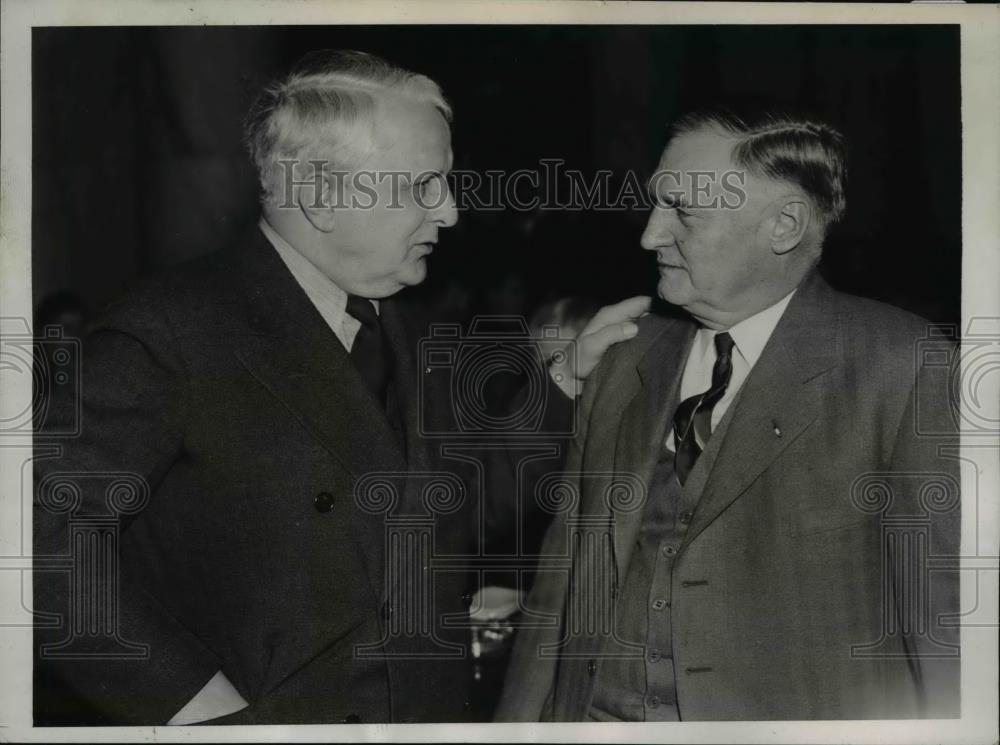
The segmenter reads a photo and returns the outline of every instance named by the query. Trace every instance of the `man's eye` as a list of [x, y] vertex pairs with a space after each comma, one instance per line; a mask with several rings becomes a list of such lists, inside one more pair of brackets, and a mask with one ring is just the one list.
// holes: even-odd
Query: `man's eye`
[[685, 219], [691, 216], [691, 213], [679, 206], [675, 201], [667, 199], [661, 197], [657, 199], [657, 203], [660, 208], [668, 210], [672, 210], [676, 212], [679, 218]]
[[681, 203], [674, 194], [662, 194], [653, 196], [657, 206], [663, 209], [671, 210], [675, 210], [680, 214], [690, 214], [682, 208]]
[[422, 180], [420, 181], [414, 181], [409, 183], [409, 189], [412, 194], [418, 198], [422, 198], [426, 191], [427, 180]]
[[418, 198], [423, 202], [432, 202], [438, 199], [440, 195], [440, 179], [436, 177], [429, 177], [418, 182], [416, 186]]

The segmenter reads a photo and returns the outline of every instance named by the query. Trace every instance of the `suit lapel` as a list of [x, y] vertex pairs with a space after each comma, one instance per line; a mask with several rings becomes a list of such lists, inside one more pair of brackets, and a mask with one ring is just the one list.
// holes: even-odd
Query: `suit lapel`
[[348, 353], [263, 236], [258, 230], [259, 238], [246, 246], [246, 262], [241, 284], [248, 303], [250, 333], [236, 341], [236, 356], [354, 476], [405, 467], [405, 460], [386, 417], [370, 393]]
[[[613, 513], [605, 499], [609, 479], [628, 475], [637, 477], [646, 489], [650, 483], [676, 402], [681, 376], [696, 326], [685, 318], [656, 318], [646, 321], [659, 327], [648, 335], [645, 348], [636, 347], [627, 369], [607, 382], [611, 393], [591, 414], [591, 434], [585, 451], [585, 472], [604, 475], [604, 479], [587, 479], [581, 514], [602, 516], [613, 528], [613, 559], [617, 586], [621, 585], [643, 517], [645, 500], [634, 511]], [[603, 635], [579, 634], [563, 652], [566, 656], [556, 689], [556, 712], [569, 720], [585, 718], [595, 679], [586, 672], [586, 658], [596, 655], [642, 654], [640, 647]], [[588, 583], [603, 575], [599, 561], [604, 558], [592, 551], [585, 551], [582, 558], [590, 563], [586, 568], [575, 565], [570, 586], [571, 602], [582, 603], [589, 592]], [[617, 428], [603, 428], [598, 425], [605, 419], [618, 422]], [[646, 501], [654, 496], [646, 492]], [[614, 453], [611, 459], [603, 453]]]
[[[242, 335], [233, 335], [234, 355], [256, 380], [277, 398], [355, 480], [371, 473], [406, 473], [407, 464], [397, 438], [383, 411], [371, 394], [345, 349], [259, 230], [242, 245], [234, 283], [238, 303], [242, 303], [246, 321]], [[384, 514], [362, 511], [353, 503], [346, 510], [355, 524], [359, 547], [364, 556], [377, 597], [383, 596], [384, 540], [385, 529]], [[404, 479], [399, 479], [401, 499]]]
[[[677, 402], [683, 371], [696, 329], [695, 323], [680, 319], [666, 320], [662, 332], [657, 335], [637, 364], [630, 380], [632, 386], [624, 395], [632, 397], [622, 411], [615, 453], [614, 470], [615, 474], [635, 474], [648, 491]], [[628, 564], [643, 517], [643, 508], [614, 515], [615, 535], [614, 545], [616, 566], [619, 582]], [[647, 492], [646, 500], [654, 497]]]
[[[419, 403], [422, 397], [435, 401], [446, 401], [446, 391], [440, 391], [439, 378], [427, 375], [421, 376], [416, 357], [416, 345], [420, 340], [422, 331], [413, 320], [414, 309], [395, 298], [382, 301], [380, 312], [384, 329], [393, 350], [395, 367], [393, 380], [404, 432], [406, 458], [410, 471], [430, 471], [432, 462], [425, 440], [421, 435], [422, 430], [419, 418]], [[434, 386], [433, 392], [428, 393], [428, 386]]]
[[820, 412], [826, 374], [837, 365], [842, 349], [832, 291], [814, 272], [803, 283], [789, 305], [741, 390], [684, 488], [700, 490], [701, 494], [682, 549], [734, 502], [814, 420]]

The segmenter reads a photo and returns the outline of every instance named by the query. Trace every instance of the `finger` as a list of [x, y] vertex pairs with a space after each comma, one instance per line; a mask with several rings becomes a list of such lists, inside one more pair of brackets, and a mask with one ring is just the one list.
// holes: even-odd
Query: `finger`
[[649, 296], [635, 296], [614, 304], [601, 307], [584, 329], [584, 334], [609, 325], [637, 319], [648, 313], [652, 300]]
[[593, 317], [601, 321], [601, 326], [624, 321], [636, 318], [649, 311], [652, 299], [648, 296], [639, 295], [602, 307]]
[[638, 325], [631, 321], [625, 321], [619, 323], [609, 324], [580, 338], [579, 342], [580, 346], [579, 351], [581, 362], [586, 363], [592, 359], [595, 364], [611, 345], [634, 337], [638, 332]]

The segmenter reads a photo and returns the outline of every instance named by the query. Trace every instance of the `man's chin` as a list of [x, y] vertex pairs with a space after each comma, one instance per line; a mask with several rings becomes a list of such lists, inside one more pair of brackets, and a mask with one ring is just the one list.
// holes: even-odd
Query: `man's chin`
[[411, 262], [397, 275], [396, 280], [399, 284], [399, 288], [415, 286], [424, 282], [427, 276], [427, 264], [425, 256]]
[[691, 300], [691, 294], [686, 283], [670, 276], [661, 276], [657, 289], [659, 297], [672, 305], [683, 306]]

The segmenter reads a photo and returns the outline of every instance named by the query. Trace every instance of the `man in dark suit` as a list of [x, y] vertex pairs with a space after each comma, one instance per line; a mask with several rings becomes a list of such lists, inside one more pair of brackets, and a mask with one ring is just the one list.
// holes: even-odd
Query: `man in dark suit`
[[588, 381], [581, 405], [581, 426], [564, 477], [577, 495], [548, 533], [540, 572], [525, 611], [533, 623], [520, 630], [498, 715], [500, 720], [659, 721], [749, 719], [832, 719], [959, 716], [958, 580], [959, 506], [957, 443], [947, 387], [949, 347], [925, 365], [918, 353], [928, 333], [924, 320], [890, 306], [836, 292], [815, 271], [827, 229], [844, 211], [845, 144], [841, 135], [825, 124], [793, 116], [746, 118], [720, 111], [692, 114], [676, 124], [651, 185], [657, 200], [641, 242], [658, 257], [660, 295], [685, 313], [647, 316], [636, 339], [611, 351]]
[[[323, 53], [262, 94], [249, 120], [248, 139], [264, 190], [262, 219], [237, 245], [146, 283], [109, 309], [85, 344], [82, 433], [59, 457], [38, 458], [35, 515], [35, 608], [48, 620], [38, 628], [36, 677], [44, 694], [51, 679], [86, 702], [88, 715], [64, 716], [60, 723], [158, 724], [454, 721], [468, 712], [465, 577], [461, 571], [431, 573], [430, 557], [464, 555], [476, 534], [478, 499], [421, 435], [420, 410], [432, 418], [451, 406], [447, 379], [421, 375], [417, 342], [428, 330], [394, 295], [422, 281], [438, 233], [456, 223], [456, 208], [445, 179], [451, 165], [450, 110], [435, 82], [360, 53]], [[564, 369], [563, 386], [576, 386], [607, 345], [635, 331], [613, 312], [583, 345], [576, 370]]]

